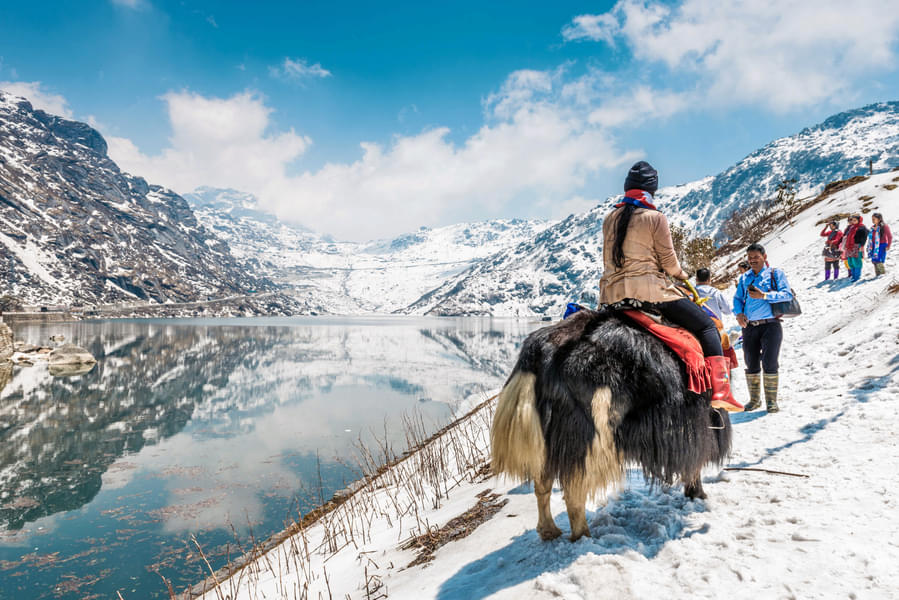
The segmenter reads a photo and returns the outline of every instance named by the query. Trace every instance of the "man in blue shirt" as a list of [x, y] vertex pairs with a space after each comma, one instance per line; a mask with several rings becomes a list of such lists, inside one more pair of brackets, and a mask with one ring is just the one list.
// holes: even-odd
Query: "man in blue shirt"
[[770, 303], [792, 300], [792, 295], [786, 276], [782, 270], [769, 267], [764, 247], [756, 242], [747, 248], [747, 261], [751, 267], [739, 278], [733, 302], [733, 311], [742, 329], [745, 369], [750, 401], [743, 408], [747, 411], [760, 407], [761, 370], [764, 369], [764, 387], [767, 412], [778, 412], [777, 395], [779, 381], [778, 358], [783, 336], [781, 322], [773, 314]]

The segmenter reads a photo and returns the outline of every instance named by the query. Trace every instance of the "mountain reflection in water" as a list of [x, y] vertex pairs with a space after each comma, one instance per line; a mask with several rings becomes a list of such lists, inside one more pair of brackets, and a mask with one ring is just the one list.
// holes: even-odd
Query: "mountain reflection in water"
[[501, 386], [521, 341], [534, 323], [475, 319], [364, 318], [352, 319], [297, 318], [182, 321], [117, 321], [17, 327], [16, 338], [40, 344], [56, 333], [89, 350], [98, 360], [95, 369], [68, 377], [52, 377], [45, 365], [0, 371], [0, 382], [8, 380], [0, 395], [0, 590], [29, 590], [25, 597], [82, 597], [86, 595], [141, 597], [165, 596], [157, 571], [181, 588], [204, 576], [199, 558], [185, 542], [195, 533], [217, 568], [235, 551], [235, 535], [245, 539], [250, 526], [258, 539], [282, 529], [285, 519], [303, 512], [356, 478], [354, 442], [386, 437], [397, 452], [402, 449], [401, 419], [414, 410], [432, 430], [451, 418], [451, 405]]

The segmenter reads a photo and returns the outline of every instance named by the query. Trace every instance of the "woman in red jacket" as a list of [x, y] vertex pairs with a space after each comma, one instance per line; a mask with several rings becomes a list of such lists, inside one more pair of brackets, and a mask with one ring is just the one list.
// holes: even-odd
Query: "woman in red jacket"
[[841, 257], [841, 252], [840, 243], [843, 237], [843, 233], [839, 230], [837, 221], [831, 221], [825, 226], [820, 235], [827, 238], [823, 252], [825, 264], [825, 281], [830, 279], [831, 269], [833, 269], [833, 279], [836, 280], [839, 276], [839, 264]]
[[867, 231], [863, 224], [862, 216], [856, 212], [849, 216], [849, 225], [844, 232], [842, 243], [842, 258], [847, 261], [849, 271], [849, 275], [853, 281], [858, 281], [861, 275], [863, 253], [865, 242], [867, 238]]

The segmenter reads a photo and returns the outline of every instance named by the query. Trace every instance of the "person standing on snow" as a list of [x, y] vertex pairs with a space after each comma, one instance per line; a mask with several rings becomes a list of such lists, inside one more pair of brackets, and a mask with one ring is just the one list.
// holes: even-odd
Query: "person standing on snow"
[[668, 277], [685, 281], [690, 277], [684, 272], [676, 256], [667, 218], [653, 204], [653, 196], [658, 186], [658, 173], [648, 162], [640, 161], [631, 166], [624, 183], [625, 197], [603, 221], [603, 253], [604, 271], [600, 283], [600, 303], [617, 308], [634, 308], [656, 312], [670, 321], [687, 329], [699, 340], [712, 380], [712, 407], [739, 411], [743, 408], [733, 397], [730, 387], [730, 371], [729, 360], [724, 354], [717, 328], [707, 313], [678, 290]]
[[696, 271], [695, 277], [696, 285], [696, 290], [700, 297], [709, 299], [703, 306], [709, 310], [718, 321], [723, 321], [723, 316], [732, 314], [730, 303], [726, 299], [723, 293], [718, 289], [711, 285], [710, 280], [711, 275], [709, 269], [705, 268], [701, 268]]
[[832, 268], [834, 273], [833, 278], [835, 281], [839, 276], [839, 264], [841, 257], [840, 243], [843, 238], [843, 234], [838, 228], [838, 221], [831, 221], [825, 226], [820, 235], [827, 238], [825, 242], [823, 253], [825, 264], [825, 281], [830, 279], [831, 270]]
[[764, 388], [767, 412], [772, 413], [779, 411], [777, 400], [779, 381], [779, 354], [783, 336], [781, 321], [772, 314], [771, 303], [792, 300], [791, 288], [784, 272], [767, 265], [767, 258], [764, 247], [755, 242], [747, 248], [747, 260], [752, 268], [739, 278], [733, 302], [733, 311], [742, 329], [744, 361], [747, 384], [750, 401], [743, 407], [746, 412], [760, 407], [760, 390], [762, 382], [762, 369], [764, 369]]
[[869, 234], [867, 246], [867, 253], [874, 266], [876, 276], [885, 275], [885, 268], [884, 264], [887, 251], [891, 245], [892, 240], [891, 231], [888, 225], [883, 222], [883, 218], [881, 213], [872, 213], [872, 226]]
[[849, 224], [843, 234], [842, 247], [842, 258], [847, 261], [849, 271], [849, 275], [853, 281], [858, 281], [861, 276], [863, 246], [867, 237], [867, 229], [864, 227], [861, 215], [857, 213], [853, 213], [849, 218]]

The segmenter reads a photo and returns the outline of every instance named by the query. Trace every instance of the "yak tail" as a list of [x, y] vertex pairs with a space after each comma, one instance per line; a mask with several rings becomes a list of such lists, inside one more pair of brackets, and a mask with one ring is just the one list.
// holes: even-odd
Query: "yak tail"
[[491, 430], [492, 467], [495, 474], [505, 474], [518, 480], [537, 479], [542, 475], [546, 459], [546, 447], [539, 414], [537, 410], [535, 387], [536, 378], [535, 374], [518, 371], [513, 374], [500, 393]]

